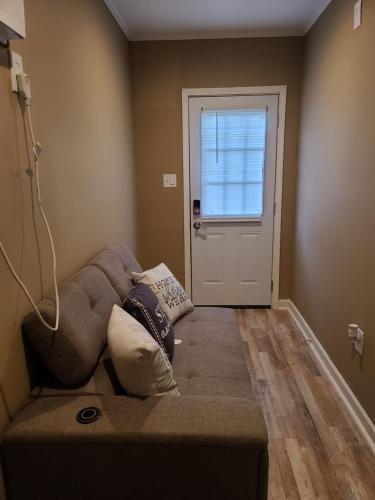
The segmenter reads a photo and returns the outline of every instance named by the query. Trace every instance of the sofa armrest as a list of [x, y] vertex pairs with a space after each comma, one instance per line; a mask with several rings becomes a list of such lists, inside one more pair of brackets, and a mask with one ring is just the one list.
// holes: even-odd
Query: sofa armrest
[[[263, 417], [257, 404], [247, 400], [223, 398], [175, 397], [150, 398], [142, 400], [118, 396], [83, 396], [79, 397], [52, 397], [35, 399], [17, 415], [5, 432], [2, 447], [2, 454], [9, 499], [72, 499], [85, 498], [174, 499], [211, 498], [220, 499], [265, 498], [267, 475], [267, 433]], [[81, 424], [76, 421], [76, 415], [83, 407], [95, 406], [101, 409], [101, 418], [90, 424]]]

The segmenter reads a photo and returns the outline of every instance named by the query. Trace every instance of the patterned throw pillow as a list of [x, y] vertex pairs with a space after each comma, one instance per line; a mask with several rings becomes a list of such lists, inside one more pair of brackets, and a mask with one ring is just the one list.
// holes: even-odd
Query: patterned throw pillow
[[152, 269], [139, 273], [132, 272], [133, 280], [137, 283], [143, 283], [150, 286], [159, 300], [161, 305], [167, 314], [171, 322], [173, 323], [181, 316], [193, 310], [193, 305], [188, 295], [179, 282], [164, 263]]
[[146, 329], [164, 350], [167, 354], [170, 361], [173, 359], [174, 345], [174, 332], [171, 322], [162, 307], [156, 295], [147, 284], [139, 283], [130, 290], [126, 299], [123, 305], [124, 309], [146, 328]]
[[167, 356], [158, 344], [143, 326], [130, 315], [118, 306], [114, 304], [108, 326], [108, 347], [117, 376], [124, 390], [131, 395], [146, 396], [179, 395], [172, 368]]

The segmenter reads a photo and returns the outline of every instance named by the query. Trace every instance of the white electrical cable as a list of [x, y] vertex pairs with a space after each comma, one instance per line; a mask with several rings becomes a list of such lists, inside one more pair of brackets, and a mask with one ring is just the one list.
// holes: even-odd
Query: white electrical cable
[[39, 177], [39, 158], [41, 151], [41, 146], [35, 139], [30, 110], [30, 100], [25, 98], [25, 107], [29, 129], [32, 141], [35, 170], [36, 187], [39, 210], [47, 230], [48, 235], [53, 259], [53, 272], [54, 290], [56, 306], [56, 314], [54, 327], [52, 326], [45, 321], [27, 288], [15, 270], [8, 256], [2, 243], [0, 241], [0, 250], [8, 266], [10, 271], [24, 292], [42, 324], [51, 331], [57, 331], [59, 326], [60, 307], [56, 271], [56, 256], [54, 244], [49, 224], [42, 205]]

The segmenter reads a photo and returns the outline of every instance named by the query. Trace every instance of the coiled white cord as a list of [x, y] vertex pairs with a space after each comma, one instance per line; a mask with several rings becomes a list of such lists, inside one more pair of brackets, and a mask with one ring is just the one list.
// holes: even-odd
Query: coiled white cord
[[56, 271], [57, 264], [56, 261], [56, 256], [54, 244], [49, 224], [42, 205], [39, 177], [39, 157], [41, 153], [41, 147], [40, 143], [36, 142], [32, 122], [30, 108], [30, 100], [25, 98], [25, 109], [32, 142], [33, 155], [35, 168], [35, 173], [37, 197], [39, 210], [47, 230], [48, 235], [53, 259], [53, 272], [54, 290], [56, 306], [56, 314], [54, 327], [47, 323], [42, 316], [29, 291], [15, 270], [8, 256], [2, 243], [0, 241], [0, 250], [10, 271], [22, 289], [37, 315], [42, 324], [51, 331], [57, 331], [59, 326], [60, 307]]

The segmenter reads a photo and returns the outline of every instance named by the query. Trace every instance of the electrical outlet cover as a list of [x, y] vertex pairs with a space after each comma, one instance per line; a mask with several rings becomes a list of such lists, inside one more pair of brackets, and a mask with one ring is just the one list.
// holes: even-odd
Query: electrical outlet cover
[[23, 73], [23, 61], [21, 56], [15, 52], [11, 50], [10, 51], [10, 57], [11, 67], [10, 71], [11, 75], [11, 83], [12, 91], [14, 92], [18, 92], [17, 75], [21, 73]]

